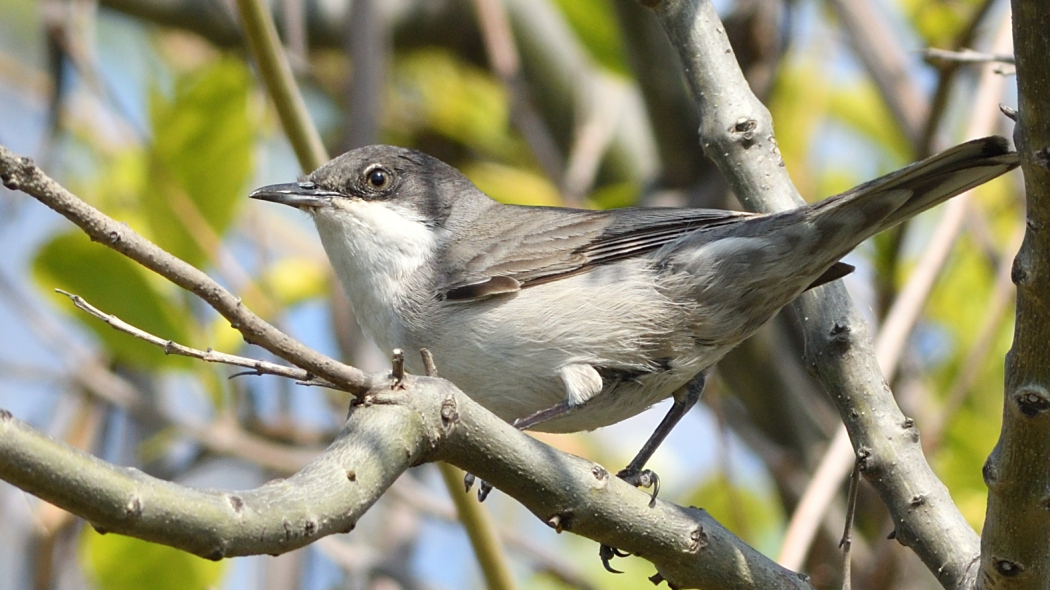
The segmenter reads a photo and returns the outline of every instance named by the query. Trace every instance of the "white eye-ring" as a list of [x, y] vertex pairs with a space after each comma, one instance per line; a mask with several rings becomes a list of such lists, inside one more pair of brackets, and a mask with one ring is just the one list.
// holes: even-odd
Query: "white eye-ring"
[[379, 165], [375, 165], [366, 170], [364, 176], [366, 181], [371, 188], [375, 190], [384, 190], [390, 186], [393, 178], [391, 173], [386, 169]]

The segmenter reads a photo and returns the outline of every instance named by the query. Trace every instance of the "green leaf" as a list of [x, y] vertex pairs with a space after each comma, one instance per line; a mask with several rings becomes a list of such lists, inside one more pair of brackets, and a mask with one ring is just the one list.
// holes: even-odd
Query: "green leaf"
[[384, 114], [388, 120], [384, 127], [398, 135], [390, 139], [395, 143], [412, 143], [411, 136], [434, 133], [489, 156], [505, 158], [522, 152], [521, 144], [511, 135], [507, 98], [502, 86], [486, 71], [463, 61], [446, 50], [427, 49], [408, 53], [395, 61], [393, 91]]
[[598, 63], [612, 71], [624, 75], [629, 73], [623, 41], [620, 34], [620, 28], [614, 15], [616, 11], [609, 0], [555, 0], [566, 19], [583, 44]]
[[151, 97], [151, 115], [155, 140], [149, 155], [149, 177], [143, 197], [144, 211], [158, 245], [195, 266], [200, 266], [211, 257], [206, 253], [216, 246], [233, 218], [237, 206], [245, 201], [245, 186], [252, 167], [253, 127], [249, 111], [250, 74], [241, 60], [219, 59], [208, 67], [180, 76], [176, 82], [174, 98], [168, 100], [155, 91]]
[[125, 590], [143, 588], [154, 590], [203, 590], [215, 587], [226, 569], [226, 562], [209, 561], [177, 549], [117, 534], [100, 535], [89, 527], [85, 527], [80, 537], [79, 556], [85, 571], [99, 590]]
[[562, 206], [563, 202], [557, 189], [542, 175], [523, 169], [490, 162], [476, 162], [464, 167], [462, 173], [480, 189], [494, 199], [504, 203], [537, 206]]
[[901, 162], [910, 161], [912, 150], [903, 130], [889, 110], [873, 83], [866, 81], [847, 88], [838, 88], [832, 93], [829, 108], [832, 116], [867, 139], [899, 158]]
[[[81, 296], [94, 306], [156, 336], [185, 343], [189, 341], [190, 318], [184, 308], [171, 304], [153, 286], [147, 278], [147, 270], [123, 256], [105, 247], [92, 243], [82, 232], [76, 231], [55, 236], [39, 250], [33, 262], [34, 278], [45, 291], [52, 292], [56, 287]], [[95, 332], [115, 357], [128, 363], [152, 366], [189, 366], [189, 359], [165, 355], [157, 347], [118, 331], [101, 321], [75, 309], [67, 297], [55, 294], [59, 305]]]

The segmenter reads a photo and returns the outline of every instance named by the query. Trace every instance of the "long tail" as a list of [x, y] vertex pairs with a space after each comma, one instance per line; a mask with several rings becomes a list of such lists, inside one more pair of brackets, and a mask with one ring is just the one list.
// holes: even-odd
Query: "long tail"
[[1007, 140], [999, 136], [991, 136], [966, 142], [943, 152], [824, 200], [811, 206], [814, 218], [834, 224], [836, 213], [845, 212], [851, 216], [860, 213], [875, 223], [868, 223], [865, 238], [888, 229], [921, 212], [999, 176], [1018, 166], [1019, 160], [1017, 153], [1010, 150]]
[[[865, 239], [892, 227], [917, 214], [1001, 175], [1018, 166], [1019, 160], [1017, 153], [1011, 151], [1005, 137], [991, 136], [966, 142], [941, 153], [804, 208], [803, 213], [808, 219], [829, 257], [821, 264], [824, 273], [810, 286], [817, 286], [841, 276], [852, 269], [846, 264], [832, 265]], [[837, 243], [839, 248], [828, 247]]]

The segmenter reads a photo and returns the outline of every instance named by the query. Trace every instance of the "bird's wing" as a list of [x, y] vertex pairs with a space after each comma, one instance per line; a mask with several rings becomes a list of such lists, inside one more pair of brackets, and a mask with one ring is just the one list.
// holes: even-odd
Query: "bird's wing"
[[459, 301], [472, 300], [515, 291], [582, 273], [596, 266], [649, 253], [688, 234], [748, 218], [753, 214], [725, 210], [660, 208], [629, 208], [605, 211], [591, 211], [548, 208], [526, 208], [518, 217], [520, 221], [514, 228], [472, 227], [470, 242], [452, 243], [446, 254], [450, 268], [459, 269], [440, 292], [446, 300]]

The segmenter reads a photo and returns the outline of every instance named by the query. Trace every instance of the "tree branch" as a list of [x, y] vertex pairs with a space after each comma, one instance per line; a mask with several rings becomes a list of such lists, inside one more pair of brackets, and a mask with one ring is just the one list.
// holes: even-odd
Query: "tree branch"
[[276, 355], [353, 394], [360, 395], [370, 387], [370, 377], [365, 373], [308, 348], [275, 328], [242, 305], [240, 300], [200, 270], [166, 252], [137, 233], [125, 224], [118, 222], [82, 201], [37, 168], [29, 158], [19, 156], [0, 145], [0, 180], [7, 188], [24, 192], [64, 216], [83, 230], [91, 239], [117, 251], [200, 297], [230, 322], [232, 327], [241, 333], [246, 342], [259, 345]]
[[1050, 423], [1047, 419], [1050, 404], [1050, 307], [1046, 298], [1050, 290], [1050, 204], [1050, 68], [1045, 60], [1050, 50], [1050, 38], [1045, 34], [1050, 26], [1050, 7], [1045, 2], [1012, 1], [1018, 92], [1017, 124], [1014, 138], [1020, 155], [1027, 197], [1026, 233], [1010, 275], [1018, 289], [1014, 341], [1006, 359], [1003, 423], [1000, 438], [984, 466], [983, 475], [989, 491], [980, 565], [979, 588], [1043, 588], [1050, 579], [1050, 474], [1047, 442], [1050, 438]]
[[207, 362], [218, 363], [251, 369], [250, 374], [279, 376], [295, 380], [299, 384], [336, 388], [332, 383], [316, 378], [306, 371], [297, 367], [289, 367], [265, 361], [209, 350], [203, 351], [158, 337], [128, 323], [114, 315], [103, 312], [78, 295], [59, 289], [55, 289], [58, 293], [68, 296], [73, 302], [75, 306], [119, 331], [140, 339], [159, 347], [166, 353], [193, 358]]
[[[932, 472], [918, 444], [918, 434], [911, 421], [900, 412], [880, 372], [864, 320], [854, 308], [842, 283], [836, 282], [806, 293], [794, 304], [806, 332], [807, 360], [825, 383], [842, 416], [861, 462], [861, 469], [889, 509], [898, 527], [897, 539], [914, 550], [945, 587], [961, 586], [975, 574], [971, 567], [978, 555], [978, 538], [952, 502], [947, 490]], [[678, 51], [701, 118], [701, 142], [708, 156], [715, 160], [733, 191], [750, 211], [775, 212], [804, 204], [782, 165], [768, 111], [748, 88], [711, 2], [698, 0], [666, 0], [656, 3], [654, 11]]]

